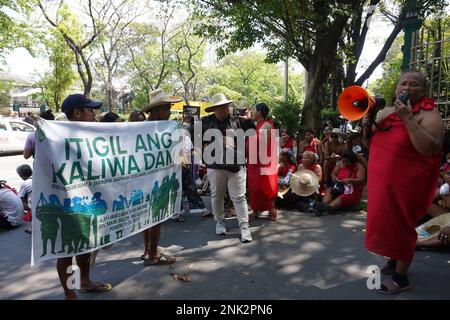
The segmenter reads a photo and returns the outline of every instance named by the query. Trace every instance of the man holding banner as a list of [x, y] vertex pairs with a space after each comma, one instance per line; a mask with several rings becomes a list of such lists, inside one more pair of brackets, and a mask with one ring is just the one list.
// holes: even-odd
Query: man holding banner
[[[93, 101], [80, 94], [74, 94], [68, 96], [62, 103], [61, 108], [69, 121], [95, 122], [95, 116], [94, 109], [98, 109], [102, 106], [102, 102]], [[108, 283], [92, 282], [89, 277], [90, 267], [90, 263], [91, 253], [87, 253], [76, 256], [76, 261], [80, 271], [80, 276], [81, 292], [105, 292], [112, 289], [112, 285]], [[77, 297], [74, 290], [68, 287], [68, 283], [69, 275], [67, 271], [72, 264], [72, 257], [57, 258], [57, 271], [67, 300], [76, 299]]]
[[[36, 217], [33, 221], [32, 263], [58, 258], [57, 269], [67, 299], [76, 299], [75, 289], [85, 292], [103, 292], [111, 290], [111, 284], [92, 282], [89, 277], [89, 269], [92, 264], [93, 252], [151, 228], [149, 238], [146, 242], [149, 256], [145, 264], [159, 264], [165, 257], [165, 262], [173, 263], [174, 259], [157, 252], [160, 230], [160, 223], [169, 219], [181, 209], [181, 166], [175, 161], [179, 146], [179, 124], [173, 121], [133, 122], [120, 125], [113, 123], [94, 123], [94, 109], [99, 108], [102, 103], [92, 101], [81, 95], [71, 95], [63, 103], [62, 108], [70, 122], [37, 120], [36, 151], [35, 165], [36, 169], [33, 181], [33, 211]], [[168, 107], [158, 108], [152, 105], [152, 120], [168, 119], [170, 112], [170, 102]], [[75, 255], [78, 267], [71, 264]]]
[[[175, 262], [176, 258], [157, 251], [161, 232], [161, 225], [160, 223], [144, 231], [144, 254], [141, 258], [146, 266], [160, 264], [171, 264]], [[169, 120], [170, 116], [170, 111], [172, 104], [183, 100], [183, 98], [178, 96], [166, 96], [162, 89], [157, 89], [149, 93], [149, 97], [150, 103], [143, 108], [142, 112], [146, 112], [150, 114], [146, 121], [158, 121]]]

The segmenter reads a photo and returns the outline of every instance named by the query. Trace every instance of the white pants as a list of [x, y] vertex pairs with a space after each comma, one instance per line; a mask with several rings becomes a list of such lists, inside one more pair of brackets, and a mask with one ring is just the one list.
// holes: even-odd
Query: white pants
[[224, 208], [224, 198], [227, 188], [235, 209], [238, 222], [240, 227], [248, 226], [248, 215], [246, 195], [246, 168], [242, 167], [240, 171], [236, 173], [221, 169], [212, 169], [208, 168], [208, 178], [210, 182], [211, 192], [211, 201], [213, 214], [216, 221], [223, 221], [225, 217]]

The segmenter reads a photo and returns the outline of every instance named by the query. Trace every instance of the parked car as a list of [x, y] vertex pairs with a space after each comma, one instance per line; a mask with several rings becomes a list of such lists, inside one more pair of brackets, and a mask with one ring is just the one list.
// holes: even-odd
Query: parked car
[[0, 154], [14, 152], [19, 152], [23, 151], [26, 139], [29, 133], [35, 131], [35, 127], [23, 121], [12, 118], [0, 118]]

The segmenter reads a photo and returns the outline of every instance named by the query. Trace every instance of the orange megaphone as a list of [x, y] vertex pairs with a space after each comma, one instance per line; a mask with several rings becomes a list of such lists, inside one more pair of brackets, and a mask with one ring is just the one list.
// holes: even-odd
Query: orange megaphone
[[354, 85], [347, 88], [339, 95], [338, 102], [338, 109], [340, 114], [345, 118], [351, 121], [355, 121], [360, 119], [364, 117], [376, 104], [376, 98], [369, 96], [366, 90], [359, 86]]

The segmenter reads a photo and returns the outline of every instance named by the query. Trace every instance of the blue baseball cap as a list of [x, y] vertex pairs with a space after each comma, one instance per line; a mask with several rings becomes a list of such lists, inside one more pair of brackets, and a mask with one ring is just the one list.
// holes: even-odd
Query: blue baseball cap
[[61, 106], [61, 110], [66, 114], [76, 109], [80, 109], [87, 108], [97, 109], [101, 107], [102, 106], [102, 102], [96, 101], [94, 101], [88, 98], [82, 94], [73, 94], [66, 97]]

